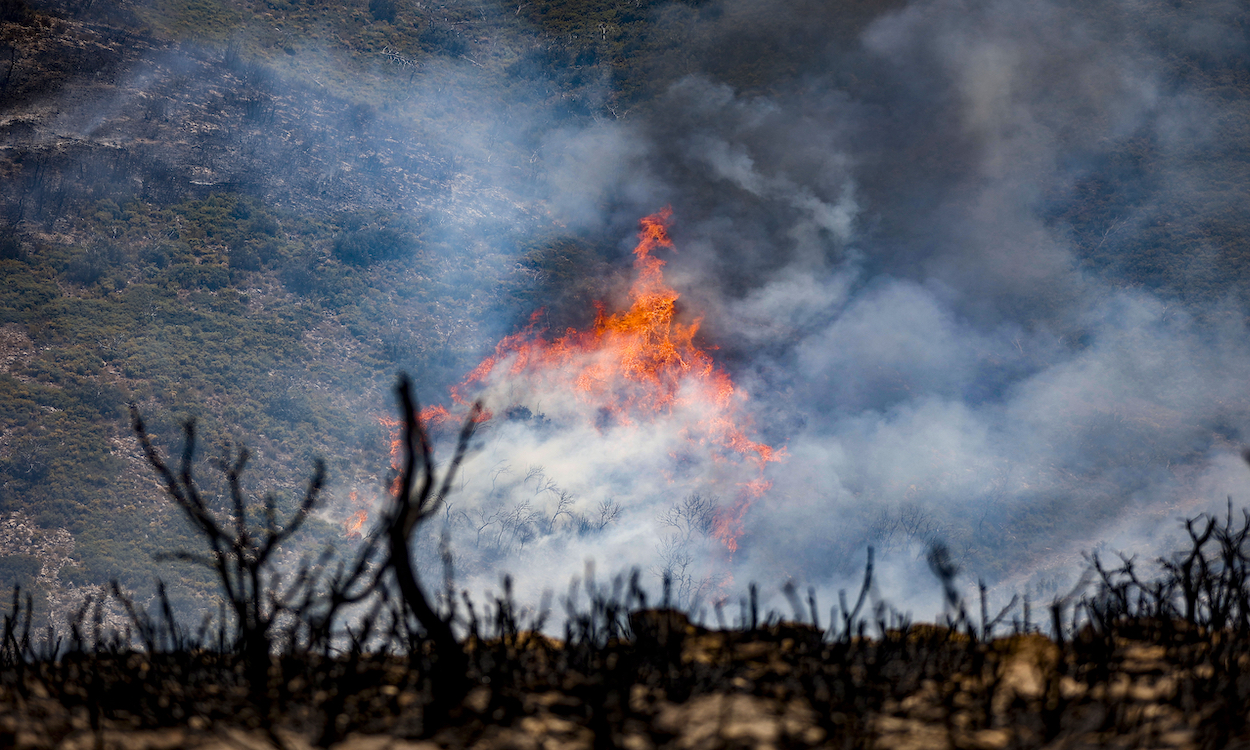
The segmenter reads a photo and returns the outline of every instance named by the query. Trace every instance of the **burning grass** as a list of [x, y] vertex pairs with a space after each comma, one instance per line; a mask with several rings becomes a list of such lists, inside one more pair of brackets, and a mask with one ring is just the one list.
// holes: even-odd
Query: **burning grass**
[[[224, 588], [221, 606], [193, 628], [177, 620], [163, 591], [145, 608], [118, 589], [81, 607], [67, 637], [33, 632], [30, 600], [17, 593], [0, 635], [0, 743], [7, 747], [391, 746], [403, 739], [424, 739], [444, 747], [976, 747], [1224, 747], [1245, 738], [1250, 695], [1250, 515], [1191, 519], [1188, 549], [1160, 561], [1160, 575], [1144, 577], [1132, 558], [1112, 567], [1093, 557], [1087, 586], [1053, 602], [1038, 623], [1029, 605], [971, 616], [940, 548], [929, 557], [953, 613], [941, 624], [915, 624], [871, 596], [872, 560], [855, 603], [843, 598], [824, 623], [815, 596], [784, 587], [794, 613], [761, 612], [754, 585], [731, 622], [718, 602], [714, 629], [671, 607], [671, 590], [652, 601], [634, 576], [598, 584], [591, 575], [565, 598], [563, 638], [549, 638], [550, 609], [519, 607], [508, 588], [484, 608], [447, 582], [433, 600], [406, 552], [413, 535], [444, 500], [457, 460], [439, 477], [407, 385], [400, 387], [405, 419], [398, 487], [382, 523], [344, 561], [310, 560], [293, 579], [272, 576], [270, 556], [317, 503], [320, 481], [315, 476], [296, 515], [279, 523], [271, 505], [256, 514], [236, 497], [224, 516], [210, 511], [189, 468], [195, 433], [189, 426], [182, 467], [172, 467], [153, 449], [137, 416], [135, 427], [170, 496], [199, 529], [212, 555], [185, 555], [215, 570]], [[247, 457], [222, 464], [233, 489]], [[125, 612], [124, 625], [109, 627], [109, 606]], [[462, 452], [475, 421], [468, 419], [460, 443]]]

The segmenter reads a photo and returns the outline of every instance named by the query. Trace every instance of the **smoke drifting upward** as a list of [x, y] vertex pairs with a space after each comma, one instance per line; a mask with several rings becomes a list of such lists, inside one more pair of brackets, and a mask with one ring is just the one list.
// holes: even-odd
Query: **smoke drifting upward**
[[[1047, 592], [1072, 581], [1083, 549], [1164, 552], [1175, 518], [1247, 500], [1245, 469], [1235, 455], [1250, 416], [1244, 386], [1250, 367], [1242, 282], [1203, 202], [1228, 208], [1247, 198], [1245, 155], [1229, 159], [1230, 142], [1245, 145], [1245, 83], [1228, 79], [1248, 60], [1243, 9], [1234, 4], [1109, 3], [926, 0], [894, 6], [728, 1], [657, 10], [685, 32], [684, 71], [656, 102], [623, 118], [547, 133], [543, 152], [550, 209], [570, 226], [627, 239], [631, 223], [667, 202], [673, 206], [675, 254], [667, 271], [685, 309], [747, 394], [760, 442], [788, 446], [788, 461], [768, 466], [771, 488], [742, 518], [744, 535], [732, 558], [695, 548], [709, 516], [682, 499], [707, 500], [714, 462], [687, 463], [675, 478], [664, 432], [624, 434], [618, 427], [559, 427], [534, 419], [497, 424], [468, 470], [498, 515], [522, 502], [557, 526], [559, 493], [533, 493], [538, 477], [559, 483], [584, 526], [574, 541], [522, 541], [504, 557], [530, 589], [556, 584], [587, 555], [613, 570], [636, 564], [652, 571], [704, 555], [713, 561], [686, 582], [707, 594], [728, 580], [797, 578], [832, 587], [857, 566], [868, 543], [886, 552], [886, 570], [920, 569], [917, 552], [930, 540], [946, 541], [965, 570], [1015, 588]], [[531, 414], [560, 412], [571, 395], [556, 391], [516, 398]], [[591, 535], [584, 525], [610, 493], [622, 509], [618, 521]], [[888, 596], [915, 595], [901, 576]], [[479, 502], [467, 486], [462, 511]], [[1215, 278], [1213, 286], [1186, 285], [1193, 278]]]
[[[511, 571], [521, 597], [533, 601], [595, 558], [601, 571], [669, 572], [685, 601], [790, 578], [836, 590], [874, 544], [886, 574], [881, 595], [926, 606], [938, 600], [920, 554], [927, 542], [943, 540], [962, 569], [1015, 590], [1057, 591], [1093, 548], [1164, 552], [1175, 518], [1250, 500], [1238, 451], [1250, 418], [1245, 254], [1250, 224], [1250, 56], [1243, 3], [1071, 2], [1056, 0], [720, 0], [621, 4], [620, 16], [649, 17], [646, 38], [613, 54], [637, 55], [639, 68], [585, 62], [569, 40], [525, 25], [544, 11], [455, 2], [398, 9], [406, 29], [422, 28], [415, 51], [372, 50], [375, 19], [353, 18], [356, 49], [328, 25], [306, 40], [267, 27], [222, 50], [113, 35], [87, 46], [61, 41], [92, 77], [79, 76], [4, 125], [7, 148], [44, 154], [0, 189], [17, 222], [43, 221], [48, 234], [73, 229], [55, 210], [81, 181], [87, 197], [166, 203], [231, 190], [298, 214], [335, 218], [285, 261], [220, 247], [238, 273], [268, 273], [266, 295], [335, 299], [325, 338], [347, 326], [355, 338], [326, 369], [288, 362], [290, 390], [353, 408], [373, 438], [383, 349], [386, 369], [414, 368], [426, 400], [450, 408], [444, 386], [462, 380], [504, 335], [522, 330], [462, 396], [486, 395], [495, 417], [483, 426], [445, 517], [463, 586], [478, 592]], [[671, 205], [667, 246], [646, 254], [664, 264], [666, 331], [687, 347], [676, 359], [732, 387], [732, 422], [749, 445], [787, 450], [782, 462], [690, 442], [714, 410], [697, 377], [669, 380], [675, 406], [640, 418], [561, 382], [537, 377], [517, 359], [559, 346], [594, 366], [595, 310], [587, 301], [576, 330], [525, 328], [535, 310], [601, 291], [600, 325], [625, 314], [639, 219]], [[586, 242], [529, 310], [498, 307], [496, 290], [525, 276], [524, 245], [556, 227]], [[359, 533], [376, 497], [368, 491], [335, 511], [344, 533]], [[262, 65], [240, 50], [285, 49]], [[621, 76], [569, 83], [593, 68]], [[32, 74], [22, 100], [43, 97]], [[277, 244], [287, 230], [275, 224], [262, 232]], [[372, 60], [384, 73], [363, 75], [361, 61]]]
[[[630, 527], [649, 525], [639, 511], [655, 513], [654, 499], [683, 488], [691, 493], [653, 519], [662, 523], [659, 575], [677, 579], [678, 599], [684, 601], [724, 585], [730, 576], [724, 565], [738, 548], [746, 513], [773, 486], [766, 476], [769, 464], [784, 460], [786, 453], [751, 439], [743, 408], [746, 398], [723, 369], [694, 342], [701, 321], [685, 324], [675, 319], [676, 291], [666, 284], [660, 252], [673, 249], [667, 234], [668, 210], [642, 219], [627, 310], [611, 312], [599, 307], [593, 327], [585, 331], [570, 330], [550, 341], [531, 327], [506, 339], [451, 392], [456, 408], [454, 414], [441, 406], [426, 407], [421, 418], [434, 428], [468, 418], [470, 398], [486, 407], [474, 416], [483, 431], [507, 432], [507, 442], [487, 438], [484, 452], [494, 463], [475, 462], [478, 476], [492, 475], [491, 488], [473, 487], [468, 511], [448, 516], [448, 530], [462, 526], [461, 545], [480, 549], [486, 531], [486, 549], [499, 556], [527, 546], [560, 556], [574, 535], [598, 543], [621, 512]], [[624, 508], [613, 498], [602, 500], [592, 514], [577, 495], [624, 492]], [[561, 487], [547, 473], [548, 460], [563, 463], [559, 475], [576, 483]], [[524, 476], [501, 479], [521, 457], [527, 460]], [[730, 492], [729, 503], [723, 506], [699, 492]], [[707, 549], [715, 539], [719, 568], [708, 569]], [[701, 560], [694, 559], [695, 546], [703, 546]]]

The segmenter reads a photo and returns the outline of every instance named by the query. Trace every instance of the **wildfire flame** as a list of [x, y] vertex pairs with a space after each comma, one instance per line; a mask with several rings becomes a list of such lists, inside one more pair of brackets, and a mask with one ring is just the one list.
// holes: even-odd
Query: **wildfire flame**
[[[400, 488], [400, 477], [399, 473], [401, 468], [400, 457], [402, 443], [401, 430], [404, 422], [388, 417], [380, 416], [376, 418], [380, 424], [387, 428], [389, 433], [391, 469], [393, 477], [391, 483], [390, 491], [391, 495], [398, 495]], [[428, 417], [425, 412], [429, 410], [422, 410], [421, 418], [428, 423], [440, 423]]]
[[[389, 491], [392, 496], [398, 494], [400, 479], [400, 455], [402, 444], [401, 429], [404, 423], [396, 419], [379, 416], [376, 420], [389, 430], [391, 468], [393, 477]], [[344, 536], [348, 539], [362, 538], [364, 526], [368, 521], [372, 504], [371, 500], [362, 500], [358, 492], [354, 490], [349, 495], [350, 506], [358, 509], [343, 522]]]
[[[525, 329], [500, 341], [493, 352], [451, 390], [451, 399], [463, 410], [472, 400], [469, 395], [496, 379], [527, 379], [536, 392], [572, 392], [587, 408], [596, 425], [604, 425], [605, 418], [623, 426], [652, 421], [661, 414], [696, 414], [681, 431], [685, 439], [709, 450], [716, 461], [734, 457], [756, 465], [758, 479], [741, 484], [738, 502], [718, 516], [715, 534], [731, 552], [736, 550], [745, 512], [772, 484], [763, 478], [765, 464], [783, 459], [785, 451], [750, 439], [743, 426], [750, 423], [741, 410], [747, 396], [694, 340], [703, 318], [684, 324], [675, 318], [678, 292], [666, 284], [663, 273], [666, 262], [654, 255], [659, 248], [673, 249], [666, 230], [672, 212], [669, 208], [643, 219], [634, 261], [635, 279], [629, 291], [630, 308], [611, 315], [597, 302], [595, 323], [587, 330], [568, 329], [564, 335], [549, 341], [537, 330], [538, 312]], [[432, 425], [451, 421], [454, 415], [441, 405], [423, 409], [421, 418]], [[479, 420], [489, 420], [493, 414], [484, 410]]]
[[359, 510], [344, 522], [345, 537], [350, 539], [361, 538], [361, 530], [368, 518], [368, 513], [364, 510]]
[[352, 506], [357, 508], [356, 512], [343, 522], [344, 536], [348, 539], [356, 539], [362, 537], [362, 529], [364, 525], [368, 520], [368, 502], [362, 501], [357, 491], [352, 490], [349, 496], [349, 501]]

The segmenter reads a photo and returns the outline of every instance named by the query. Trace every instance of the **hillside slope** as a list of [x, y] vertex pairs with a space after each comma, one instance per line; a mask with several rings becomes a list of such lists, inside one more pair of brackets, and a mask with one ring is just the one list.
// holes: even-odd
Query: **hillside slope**
[[[715, 141], [687, 123], [703, 117], [746, 134], [772, 116], [801, 131], [808, 122], [851, 122], [858, 166], [856, 243], [818, 237], [829, 265], [859, 254], [865, 279], [928, 278], [931, 267], [912, 260], [916, 248], [967, 243], [998, 230], [999, 214], [968, 230], [946, 214], [948, 196], [975, 195], [995, 178], [982, 168], [990, 148], [949, 119], [948, 89], [899, 94], [912, 83], [862, 42], [878, 20], [904, 15], [903, 2], [786, 3], [786, 14], [752, 3], [563, 0], [559, 2], [324, 3], [236, 0], [55, 2], [5, 2], [0, 27], [0, 516], [12, 531], [0, 539], [0, 583], [76, 591], [118, 576], [130, 589], [149, 590], [152, 554], [191, 543], [139, 463], [125, 423], [124, 404], [136, 402], [171, 446], [181, 419], [196, 416], [210, 440], [245, 442], [256, 451], [255, 486], [295, 495], [315, 455], [328, 457], [335, 500], [314, 530], [316, 540], [335, 539], [362, 498], [377, 497], [389, 466], [389, 387], [397, 370], [413, 371], [426, 398], [438, 399], [500, 339], [542, 308], [551, 330], [588, 323], [598, 301], [620, 292], [627, 264], [621, 244], [640, 214], [675, 200], [692, 228], [756, 239], [719, 214], [754, 223], [765, 251], [751, 257], [690, 253], [675, 262], [692, 310], [713, 310], [704, 330], [729, 367], [749, 370], [756, 353], [786, 345], [737, 335], [717, 296], [746, 300], [791, 256], [778, 249], [800, 204], [778, 208], [773, 186], [710, 180], [681, 158]], [[1110, 289], [1143, 289], [1218, 326], [1243, 324], [1250, 264], [1250, 68], [1245, 47], [1194, 44], [1196, 9], [1148, 2], [1134, 28], [1147, 28], [1135, 52], [1150, 60], [1153, 95], [1194, 101], [1199, 136], [1170, 121], [1089, 143], [1080, 129], [1055, 124], [1060, 178], [1020, 192], [1047, 232], [1066, 238], [1080, 271]], [[1003, 509], [995, 538], [983, 542], [972, 510], [938, 507], [931, 518], [996, 574], [1050, 548], [1051, 535], [1078, 534], [1054, 520], [1073, 505], [1031, 496], [1028, 503]], [[1186, 462], [1243, 439], [1236, 415], [1176, 451], [1145, 442], [1126, 448], [1112, 469], [1060, 468], [1074, 497], [1112, 496], [1128, 467]], [[957, 317], [997, 316], [1081, 350], [1089, 337], [1062, 317], [1071, 299], [1051, 290], [1010, 288], [982, 308], [960, 308]], [[823, 146], [795, 135], [810, 152], [777, 154], [783, 165], [835, 193]], [[894, 502], [904, 514], [910, 495], [880, 499], [865, 489], [863, 503], [883, 502], [878, 525], [870, 508], [852, 520], [884, 538]], [[908, 379], [878, 367], [889, 395], [846, 407], [887, 410], [911, 393]], [[633, 185], [600, 188], [601, 163], [646, 174]], [[764, 136], [756, 164], [725, 151], [724, 174], [762, 165], [771, 142]], [[1191, 429], [1189, 415], [1151, 406], [1157, 426]], [[991, 401], [1009, 389], [996, 381], [966, 386], [973, 400]], [[1092, 524], [1117, 515], [1120, 505], [1081, 500]], [[193, 571], [158, 565], [160, 573], [208, 587]], [[788, 406], [778, 433], [809, 418]], [[725, 109], [698, 110], [700, 91]]]

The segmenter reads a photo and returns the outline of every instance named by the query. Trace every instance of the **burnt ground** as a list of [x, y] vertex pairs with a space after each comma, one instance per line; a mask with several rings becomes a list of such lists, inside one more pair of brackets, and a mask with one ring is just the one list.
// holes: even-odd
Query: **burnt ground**
[[447, 748], [951, 748], [1250, 748], [1250, 511], [1187, 520], [1188, 546], [1158, 561], [1155, 576], [1127, 556], [1114, 568], [1092, 555], [1090, 579], [1050, 604], [1040, 624], [1027, 600], [989, 617], [983, 584], [979, 619], [960, 595], [948, 550], [935, 544], [928, 557], [950, 613], [944, 625], [917, 624], [873, 598], [872, 552], [855, 605], [842, 596], [823, 629], [813, 591], [803, 603], [791, 584], [783, 588], [796, 619], [758, 610], [754, 585], [735, 626], [709, 630], [669, 607], [671, 579], [658, 609], [633, 578], [596, 586], [591, 574], [564, 599], [565, 633], [559, 641], [541, 635], [549, 614], [516, 607], [506, 578], [503, 595], [484, 608], [456, 591], [447, 566], [443, 589], [432, 602], [418, 582], [410, 547], [422, 520], [436, 513], [473, 432], [472, 417], [463, 426], [456, 454], [441, 472], [432, 457], [407, 378], [400, 378], [403, 468], [382, 525], [343, 566], [311, 562], [286, 582], [272, 572], [272, 556], [316, 507], [323, 466], [319, 468], [298, 510], [279, 521], [271, 500], [252, 524], [238, 483], [247, 454], [228, 466], [233, 509], [212, 511], [191, 472], [196, 426], [187, 422], [181, 466], [170, 466], [156, 449], [136, 408], [132, 423], [148, 461], [213, 553], [179, 557], [216, 570], [224, 596], [195, 629], [178, 621], [162, 586], [155, 601], [137, 604], [114, 583], [111, 596], [87, 599], [63, 637], [33, 629], [31, 599], [16, 595], [0, 626], [0, 745], [28, 750], [60, 748], [340, 747], [367, 750], [418, 743]]
[[71, 655], [9, 673], [1, 693], [0, 744], [20, 748], [338, 747], [623, 748], [840, 747], [921, 748], [1109, 747], [1200, 748], [1250, 746], [1245, 720], [1250, 699], [1250, 650], [1244, 637], [1139, 621], [1105, 634], [1090, 626], [1063, 644], [1034, 631], [980, 642], [966, 632], [922, 625], [887, 630], [885, 637], [828, 639], [811, 626], [780, 624], [754, 629], [710, 631], [692, 626], [677, 612], [651, 610], [633, 615], [636, 637], [591, 645], [575, 638], [571, 644], [520, 634], [466, 643], [471, 665], [465, 698], [441, 708], [429, 672], [429, 657], [282, 658], [272, 661], [269, 672], [270, 713], [262, 716], [243, 681], [237, 660], [208, 653]]

